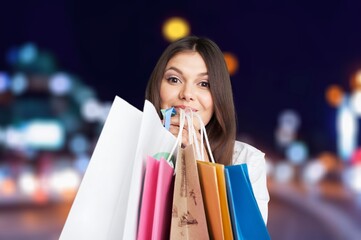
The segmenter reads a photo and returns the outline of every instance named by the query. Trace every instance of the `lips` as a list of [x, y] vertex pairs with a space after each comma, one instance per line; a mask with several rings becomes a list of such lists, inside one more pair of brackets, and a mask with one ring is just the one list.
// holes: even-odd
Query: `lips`
[[173, 106], [177, 109], [183, 109], [184, 110], [189, 109], [194, 112], [197, 112], [198, 110], [189, 106], [181, 105], [176, 105], [178, 106]]

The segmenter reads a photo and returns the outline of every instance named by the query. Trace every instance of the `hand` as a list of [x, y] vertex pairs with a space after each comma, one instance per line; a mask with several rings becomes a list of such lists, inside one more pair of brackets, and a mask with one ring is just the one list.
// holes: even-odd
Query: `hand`
[[[191, 132], [190, 134], [188, 127], [188, 123], [187, 119], [185, 119], [184, 128], [183, 126], [182, 135], [182, 140], [181, 140], [183, 148], [189, 145], [189, 137], [192, 137], [191, 141], [193, 142], [194, 140], [194, 136], [190, 136]], [[176, 137], [178, 137], [180, 124], [180, 119], [179, 115], [177, 115], [172, 117], [171, 116], [171, 121], [169, 131]], [[200, 144], [201, 137], [200, 132], [200, 128], [198, 119], [194, 118], [193, 121], [193, 126], [195, 130], [196, 137], [199, 144]]]
[[[173, 117], [172, 116], [169, 131], [176, 137], [178, 137], [180, 125], [180, 120], [179, 115], [177, 115]], [[182, 132], [182, 137], [181, 141], [182, 141], [181, 147], [184, 148], [190, 144], [189, 141], [189, 135], [188, 122], [186, 119], [185, 122]], [[193, 118], [193, 126], [195, 130], [196, 136], [198, 143], [199, 147], [202, 147], [201, 144], [200, 124], [197, 118]], [[200, 150], [204, 152], [204, 161], [209, 161], [208, 154], [205, 141], [203, 143], [203, 149]], [[193, 137], [191, 140], [192, 142], [194, 141], [194, 136], [190, 136]], [[199, 160], [203, 160], [201, 159], [196, 159]]]

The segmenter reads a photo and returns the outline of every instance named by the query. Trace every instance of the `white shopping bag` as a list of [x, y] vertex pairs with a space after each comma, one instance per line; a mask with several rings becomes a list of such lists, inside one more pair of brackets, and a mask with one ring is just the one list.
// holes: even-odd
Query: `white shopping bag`
[[145, 160], [147, 155], [153, 156], [162, 152], [170, 152], [175, 142], [175, 137], [166, 130], [162, 125], [154, 106], [146, 100], [143, 113], [120, 98], [116, 96], [101, 133], [87, 169], [72, 206], [60, 237], [61, 240], [86, 239], [135, 239], [136, 237], [143, 176], [145, 169]]
[[[137, 145], [142, 117], [142, 112], [116, 96], [110, 110], [82, 181], [62, 231], [60, 239], [68, 240], [81, 239], [115, 239], [115, 236], [122, 236], [126, 212], [126, 208], [114, 208], [120, 204], [127, 205], [131, 176]], [[118, 226], [114, 230], [114, 222], [118, 222]]]
[[[126, 224], [125, 222], [123, 240], [136, 239], [138, 220], [140, 211], [141, 199], [142, 185], [146, 162], [146, 156], [155, 156], [165, 154], [169, 154], [174, 146], [176, 141], [176, 139], [169, 131], [164, 128], [154, 107], [149, 101], [145, 101], [143, 112], [143, 115], [136, 154], [134, 164], [131, 185], [131, 190], [129, 195], [129, 199], [127, 207]], [[119, 205], [119, 207], [124, 208], [124, 206]], [[113, 224], [117, 224], [114, 221]]]

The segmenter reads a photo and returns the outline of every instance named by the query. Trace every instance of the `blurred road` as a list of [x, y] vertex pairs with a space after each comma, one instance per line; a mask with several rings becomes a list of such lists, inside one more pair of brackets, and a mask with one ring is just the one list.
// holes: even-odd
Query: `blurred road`
[[[361, 210], [355, 204], [354, 199], [343, 190], [333, 185], [326, 185], [311, 194], [301, 187], [294, 184], [277, 184], [269, 181], [269, 187], [271, 198], [269, 206], [269, 211], [268, 228], [272, 239], [281, 240], [321, 240], [325, 239], [330, 240], [352, 240], [361, 239]], [[0, 207], [0, 239], [7, 240], [52, 240], [58, 239], [67, 215], [70, 208], [70, 204], [51, 204], [44, 206], [24, 206]]]

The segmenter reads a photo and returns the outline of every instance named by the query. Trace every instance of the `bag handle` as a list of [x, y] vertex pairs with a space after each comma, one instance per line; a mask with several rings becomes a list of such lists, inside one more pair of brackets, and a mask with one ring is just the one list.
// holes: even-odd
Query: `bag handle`
[[[179, 131], [176, 141], [168, 157], [167, 161], [170, 162], [170, 160], [174, 152], [177, 147], [181, 147], [181, 142], [183, 130], [185, 124], [185, 120], [187, 120], [188, 126], [188, 140], [190, 144], [194, 144], [196, 152], [198, 158], [204, 160], [204, 142], [203, 137], [205, 138], [206, 142], [206, 146], [212, 163], [215, 163], [215, 161], [212, 153], [207, 134], [205, 126], [199, 114], [195, 113], [192, 111], [190, 111], [190, 115], [183, 110], [184, 109], [179, 109], [180, 116], [180, 120]], [[200, 147], [196, 135], [196, 131], [193, 124], [193, 120], [194, 116], [198, 119], [200, 126], [201, 140]]]
[[201, 135], [201, 147], [202, 159], [204, 159], [204, 153], [203, 149], [204, 149], [203, 136], [203, 134], [206, 141], [207, 149], [212, 163], [216, 163], [215, 162], [211, 149], [208, 138], [205, 126], [199, 114], [195, 113], [194, 114], [198, 119], [200, 125]]

